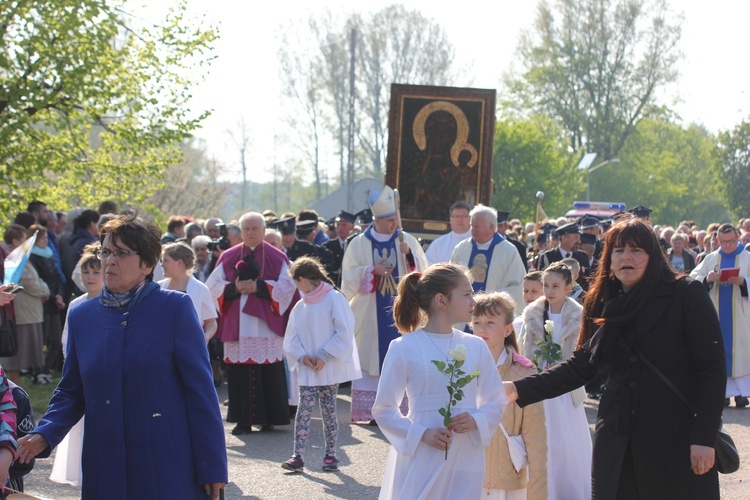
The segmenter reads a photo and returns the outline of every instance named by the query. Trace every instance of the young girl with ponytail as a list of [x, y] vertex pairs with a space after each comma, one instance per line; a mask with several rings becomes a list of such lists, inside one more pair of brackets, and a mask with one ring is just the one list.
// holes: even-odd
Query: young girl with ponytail
[[318, 400], [320, 406], [325, 440], [325, 452], [322, 469], [327, 472], [337, 471], [338, 467], [336, 448], [338, 425], [336, 406], [338, 384], [361, 377], [359, 360], [354, 339], [354, 318], [346, 298], [330, 284], [330, 280], [322, 266], [316, 259], [309, 257], [297, 258], [289, 272], [302, 296], [291, 312], [284, 339], [283, 347], [290, 370], [298, 371], [299, 401], [295, 421], [295, 433], [294, 452], [290, 459], [281, 464], [282, 468], [295, 472], [303, 472], [304, 464], [303, 458], [315, 401]]
[[[584, 407], [585, 392], [582, 387], [543, 402], [547, 429], [547, 446], [548, 500], [587, 500], [591, 498], [591, 464], [592, 442]], [[541, 370], [571, 358], [575, 349], [581, 325], [582, 306], [568, 296], [573, 286], [572, 271], [564, 263], [556, 262], [545, 269], [542, 278], [544, 295], [527, 306], [522, 315], [523, 323], [521, 334], [521, 354], [535, 361]], [[534, 353], [542, 348], [537, 342], [547, 342], [551, 341], [559, 346], [562, 355], [560, 361], [550, 362]]]
[[[421, 273], [410, 273], [400, 281], [393, 311], [396, 326], [403, 336], [393, 341], [385, 358], [373, 411], [380, 428], [392, 445], [380, 494], [381, 499], [427, 499], [480, 498], [484, 471], [484, 451], [498, 427], [506, 401], [500, 377], [486, 343], [482, 339], [455, 329], [453, 325], [470, 321], [474, 304], [472, 288], [467, 269], [456, 264], [435, 264]], [[432, 361], [441, 361], [447, 365], [465, 356], [461, 369], [468, 375], [478, 371], [480, 375], [463, 387], [463, 397], [451, 409], [452, 418], [446, 429], [440, 409], [445, 408], [451, 399], [446, 388], [450, 381]], [[409, 402], [409, 413], [404, 415], [398, 410], [405, 392]]]

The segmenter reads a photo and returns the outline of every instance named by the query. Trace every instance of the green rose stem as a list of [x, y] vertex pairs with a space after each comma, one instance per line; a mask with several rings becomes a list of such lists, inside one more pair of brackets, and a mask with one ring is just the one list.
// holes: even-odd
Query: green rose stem
[[546, 361], [546, 366], [549, 366], [562, 359], [562, 351], [560, 346], [556, 343], [552, 341], [551, 335], [547, 333], [544, 340], [535, 341], [535, 345], [539, 346], [539, 349], [535, 350], [533, 361], [536, 366], [539, 373], [543, 371], [541, 364], [542, 361]]
[[[479, 371], [467, 375], [461, 369], [465, 361], [466, 353], [466, 349], [464, 345], [458, 345], [455, 350], [449, 351], [449, 356], [454, 360], [449, 363], [443, 361], [431, 360], [437, 369], [449, 379], [449, 383], [447, 387], [449, 398], [448, 404], [443, 408], [438, 409], [439, 413], [443, 418], [444, 426], [448, 429], [451, 419], [451, 408], [464, 397], [463, 388], [475, 378], [479, 376]], [[446, 443], [445, 454], [445, 459], [447, 460], [449, 446]]]

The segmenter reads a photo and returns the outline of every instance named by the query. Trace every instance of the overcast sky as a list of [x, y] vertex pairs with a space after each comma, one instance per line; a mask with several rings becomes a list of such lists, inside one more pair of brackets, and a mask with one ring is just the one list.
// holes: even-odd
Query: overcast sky
[[[188, 0], [189, 10], [195, 14], [205, 14], [208, 20], [219, 27], [220, 39], [216, 45], [217, 57], [205, 81], [194, 93], [194, 106], [198, 109], [210, 109], [214, 111], [195, 134], [206, 141], [209, 153], [237, 172], [239, 167], [238, 155], [227, 134], [227, 129], [235, 129], [242, 116], [252, 135], [251, 152], [248, 161], [255, 180], [267, 181], [274, 158], [274, 135], [284, 127], [277, 123], [280, 87], [276, 57], [280, 32], [293, 21], [330, 11], [344, 14], [352, 11], [354, 5], [359, 12], [373, 12], [395, 2], [371, 0], [342, 1], [326, 0], [245, 2], [238, 0]], [[680, 9], [684, 16], [680, 46], [684, 57], [680, 64], [680, 79], [662, 98], [687, 123], [701, 123], [713, 132], [728, 129], [750, 115], [750, 74], [746, 53], [750, 2], [741, 0], [716, 0], [709, 2], [694, 0], [672, 0], [673, 8]], [[443, 26], [456, 49], [456, 62], [459, 67], [471, 67], [469, 78], [477, 88], [499, 88], [502, 75], [510, 68], [521, 32], [533, 23], [537, 2], [530, 0], [436, 2], [432, 0], [405, 0], [399, 3], [416, 10]], [[171, 0], [154, 0], [141, 13], [146, 17], [156, 16], [152, 8], [171, 4]], [[323, 151], [334, 177], [339, 161], [328, 151]]]

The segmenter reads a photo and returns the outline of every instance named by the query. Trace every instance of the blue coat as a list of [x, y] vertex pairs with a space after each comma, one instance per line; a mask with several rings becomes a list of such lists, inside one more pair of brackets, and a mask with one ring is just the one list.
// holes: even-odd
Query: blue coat
[[52, 397], [49, 410], [34, 432], [42, 435], [53, 449], [71, 428], [85, 413], [82, 459], [83, 478], [82, 498], [106, 498], [110, 500], [133, 498], [170, 498], [191, 499], [206, 498], [202, 484], [227, 481], [227, 458], [223, 425], [202, 330], [190, 299], [187, 295], [157, 288], [129, 310], [105, 308], [97, 299], [85, 302], [70, 312], [68, 350], [61, 380]]

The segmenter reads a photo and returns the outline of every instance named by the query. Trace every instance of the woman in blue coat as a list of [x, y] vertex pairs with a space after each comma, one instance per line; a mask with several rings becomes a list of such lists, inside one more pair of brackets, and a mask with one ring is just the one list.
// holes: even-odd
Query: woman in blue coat
[[160, 231], [154, 224], [133, 216], [121, 215], [102, 227], [100, 256], [104, 273], [104, 288], [99, 299], [86, 302], [71, 312], [69, 320], [68, 356], [64, 365], [63, 376], [51, 399], [49, 410], [36, 429], [19, 444], [19, 458], [23, 463], [38, 455], [46, 457], [85, 413], [82, 465], [83, 474], [82, 498], [109, 499], [148, 498], [216, 499], [227, 480], [227, 461], [224, 431], [202, 330], [189, 297], [179, 292], [163, 290], [151, 280], [161, 252]]

